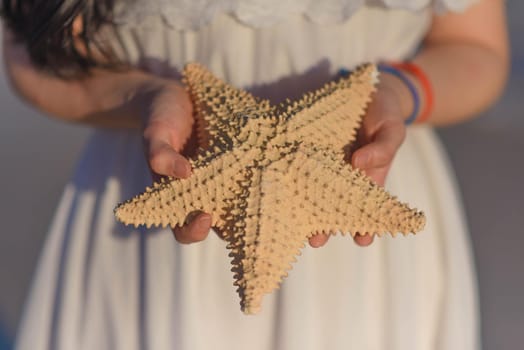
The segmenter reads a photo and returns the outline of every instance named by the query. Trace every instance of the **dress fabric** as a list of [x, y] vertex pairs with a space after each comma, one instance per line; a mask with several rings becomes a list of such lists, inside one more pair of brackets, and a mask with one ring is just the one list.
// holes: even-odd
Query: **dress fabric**
[[[321, 249], [306, 247], [280, 289], [265, 297], [261, 313], [253, 317], [241, 314], [224, 242], [212, 234], [203, 242], [192, 245], [178, 245], [169, 230], [150, 230], [125, 227], [114, 220], [113, 211], [116, 204], [141, 192], [151, 181], [142, 150], [140, 132], [100, 130], [94, 132], [81, 158], [74, 176], [66, 187], [46, 241], [18, 335], [17, 350], [120, 349], [176, 349], [185, 350], [218, 349], [310, 350], [324, 349], [409, 350], [480, 349], [476, 281], [468, 234], [453, 175], [441, 146], [430, 127], [410, 125], [406, 140], [395, 159], [385, 187], [403, 201], [425, 211], [428, 220], [425, 230], [417, 235], [379, 238], [368, 248], [357, 247], [348, 237], [334, 237]], [[187, 28], [175, 28], [162, 19], [161, 13], [149, 13], [147, 21], [124, 22], [114, 37], [114, 44], [121, 56], [133, 64], [163, 76], [176, 77], [186, 61], [198, 61], [229, 82], [276, 101], [319, 86], [333, 77], [340, 67], [351, 67], [369, 61], [404, 59], [412, 55], [427, 29], [434, 6], [466, 6], [465, 1], [404, 1], [405, 5], [419, 4], [417, 8], [397, 7], [403, 1], [383, 0], [380, 6], [360, 1], [326, 1], [338, 7], [354, 5], [355, 10], [348, 19], [320, 24], [297, 10], [265, 26], [255, 26], [238, 19], [232, 10], [217, 12], [202, 24], [191, 23]], [[189, 0], [158, 1], [168, 11], [172, 2], [182, 9]]]

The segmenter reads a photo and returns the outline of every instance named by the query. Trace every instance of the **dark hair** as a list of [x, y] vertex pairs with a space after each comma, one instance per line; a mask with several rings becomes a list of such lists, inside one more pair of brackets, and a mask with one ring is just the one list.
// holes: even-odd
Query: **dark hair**
[[[112, 20], [114, 0], [2, 0], [1, 14], [10, 30], [14, 33], [17, 40], [24, 44], [34, 65], [50, 71], [63, 77], [69, 77], [87, 73], [95, 66], [117, 66], [118, 62], [108, 45], [104, 45], [97, 36], [100, 28], [105, 25], [113, 26]], [[73, 22], [79, 15], [82, 19], [83, 25], [81, 33], [73, 34]], [[78, 43], [86, 48], [86, 52], [82, 53], [78, 51]], [[93, 52], [94, 48], [101, 58], [95, 59]]]

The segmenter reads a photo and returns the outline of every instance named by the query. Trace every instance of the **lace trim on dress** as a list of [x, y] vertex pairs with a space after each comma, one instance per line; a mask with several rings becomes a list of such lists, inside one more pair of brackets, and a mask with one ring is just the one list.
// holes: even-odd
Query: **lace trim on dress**
[[139, 25], [151, 20], [156, 21], [160, 17], [165, 24], [171, 28], [178, 30], [192, 30], [200, 28], [208, 23], [218, 14], [230, 14], [240, 22], [251, 27], [267, 27], [279, 22], [292, 15], [303, 15], [310, 20], [317, 23], [339, 23], [349, 19], [360, 7], [367, 5], [418, 11], [432, 6], [437, 12], [450, 11], [462, 11], [477, 0], [324, 0], [320, 1], [316, 0], [121, 0], [117, 2], [115, 19], [118, 24]]

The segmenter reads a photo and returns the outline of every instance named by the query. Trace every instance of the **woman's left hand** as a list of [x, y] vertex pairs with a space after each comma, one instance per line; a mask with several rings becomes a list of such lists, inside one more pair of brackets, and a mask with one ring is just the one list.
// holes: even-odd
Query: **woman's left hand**
[[[382, 73], [380, 83], [377, 90], [374, 94], [365, 116], [357, 138], [357, 148], [351, 156], [351, 165], [362, 170], [376, 183], [383, 186], [387, 175], [397, 151], [405, 139], [406, 129], [404, 122], [405, 111], [409, 111], [412, 106], [403, 106], [405, 87], [397, 78], [387, 73]], [[373, 241], [374, 235], [366, 233], [357, 233], [354, 238], [355, 243], [361, 246], [369, 246]], [[329, 236], [325, 234], [317, 234], [309, 239], [310, 245], [315, 248], [323, 246], [328, 240]]]

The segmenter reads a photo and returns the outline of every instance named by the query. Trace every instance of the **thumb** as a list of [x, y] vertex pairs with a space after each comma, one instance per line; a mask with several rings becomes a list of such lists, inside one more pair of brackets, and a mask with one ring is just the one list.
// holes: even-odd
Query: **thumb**
[[181, 150], [187, 142], [191, 134], [193, 124], [192, 109], [185, 98], [188, 98], [186, 93], [177, 95], [178, 90], [172, 88], [161, 92], [152, 100], [143, 134], [144, 146], [146, 157], [151, 170], [157, 174], [182, 178], [188, 177], [191, 172], [191, 167], [187, 159], [180, 154]]

